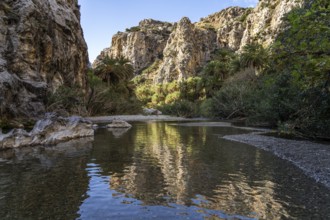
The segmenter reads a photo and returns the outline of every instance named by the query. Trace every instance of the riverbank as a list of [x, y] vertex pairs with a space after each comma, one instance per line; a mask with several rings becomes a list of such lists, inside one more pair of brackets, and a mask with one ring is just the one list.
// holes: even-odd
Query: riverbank
[[326, 187], [330, 188], [330, 145], [317, 143], [311, 141], [301, 140], [296, 140], [286, 139], [275, 137], [263, 135], [263, 132], [253, 132], [248, 134], [232, 135], [225, 136], [222, 138], [229, 140], [245, 143], [270, 152], [281, 158], [289, 161], [304, 171], [304, 173], [318, 182], [323, 183]]
[[196, 118], [192, 118], [194, 119], [188, 118], [178, 117], [166, 115], [115, 115], [113, 116], [103, 116], [87, 117], [86, 119], [90, 120], [94, 123], [109, 123], [113, 121], [114, 120], [135, 121], [192, 121], [201, 120], [205, 120], [207, 119]]

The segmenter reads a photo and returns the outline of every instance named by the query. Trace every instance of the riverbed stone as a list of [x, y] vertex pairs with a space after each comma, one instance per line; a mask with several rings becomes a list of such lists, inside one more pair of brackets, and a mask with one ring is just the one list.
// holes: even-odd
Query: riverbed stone
[[133, 126], [125, 121], [121, 120], [116, 120], [116, 119], [112, 121], [112, 123], [107, 125], [108, 128], [129, 128]]
[[92, 122], [83, 118], [78, 116], [64, 117], [57, 116], [56, 114], [51, 113], [47, 113], [44, 118], [38, 121], [37, 122], [32, 130], [33, 131], [28, 132], [23, 129], [14, 129], [6, 134], [0, 134], [0, 149], [4, 149], [20, 147], [28, 146], [43, 145], [53, 145], [65, 141], [76, 138], [94, 136], [94, 130], [92, 127]]

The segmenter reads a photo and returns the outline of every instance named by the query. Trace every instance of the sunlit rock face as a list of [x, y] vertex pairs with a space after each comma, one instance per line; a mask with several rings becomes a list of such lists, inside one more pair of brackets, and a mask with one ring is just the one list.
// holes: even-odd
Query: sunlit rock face
[[187, 18], [182, 18], [179, 22], [172, 24], [150, 20], [143, 20], [138, 26], [124, 32], [120, 32], [113, 36], [111, 47], [102, 51], [98, 58], [94, 63], [95, 68], [105, 56], [110, 56], [114, 57], [123, 56], [131, 61], [137, 74], [143, 73], [142, 70], [147, 68], [148, 70], [144, 77], [156, 84], [170, 82], [176, 80], [181, 81], [191, 76], [196, 76], [200, 71], [202, 66], [211, 59], [211, 55], [216, 49], [225, 48], [229, 48], [235, 51], [240, 51], [245, 45], [253, 42], [257, 42], [265, 46], [269, 46], [276, 38], [276, 37], [284, 28], [283, 16], [294, 8], [302, 6], [304, 0], [289, 0], [285, 1], [277, 0], [272, 1], [266, 0], [260, 0], [256, 8], [249, 8], [231, 7], [201, 19], [199, 22], [193, 23]]
[[102, 59], [103, 59], [107, 56], [115, 58], [116, 57], [122, 56], [130, 60], [136, 72], [140, 71], [151, 64], [157, 59], [162, 58], [164, 49], [169, 36], [173, 29], [173, 24], [167, 22], [163, 22], [150, 19], [145, 19], [140, 22], [139, 26], [128, 29], [124, 32], [119, 32], [112, 37], [112, 47], [104, 49], [93, 64], [93, 67], [96, 67]]
[[284, 27], [284, 22], [282, 19], [285, 15], [293, 9], [298, 7], [302, 7], [306, 0], [289, 0], [285, 1], [281, 0], [275, 0], [271, 1], [267, 0], [261, 0], [258, 4], [253, 10], [247, 17], [245, 23], [245, 28], [241, 42], [240, 49], [245, 45], [252, 42], [257, 42], [262, 44], [265, 46], [269, 46], [275, 39]]
[[170, 82], [174, 80], [178, 80], [181, 81], [187, 78], [196, 74], [196, 68], [202, 66], [206, 61], [210, 59], [211, 52], [216, 49], [216, 34], [214, 30], [201, 29], [192, 24], [188, 18], [184, 17], [176, 24], [175, 29], [172, 33], [163, 52], [164, 56], [163, 61], [158, 70], [154, 80], [155, 83]]
[[39, 117], [44, 111], [44, 103], [47, 93], [56, 90], [59, 86], [64, 84], [70, 86], [75, 84], [81, 86], [84, 90], [86, 87], [86, 73], [88, 61], [87, 46], [83, 37], [83, 33], [80, 24], [80, 14], [77, 0], [1, 0], [0, 6], [0, 114], [9, 117]]
[[246, 26], [245, 21], [246, 17], [251, 13], [252, 9], [243, 8], [237, 7], [231, 7], [218, 12], [213, 14], [205, 18], [203, 18], [198, 22], [195, 25], [199, 27], [206, 28], [213, 28], [217, 33], [216, 44], [217, 42], [217, 48], [228, 47], [232, 49], [236, 50], [240, 47], [243, 34]]

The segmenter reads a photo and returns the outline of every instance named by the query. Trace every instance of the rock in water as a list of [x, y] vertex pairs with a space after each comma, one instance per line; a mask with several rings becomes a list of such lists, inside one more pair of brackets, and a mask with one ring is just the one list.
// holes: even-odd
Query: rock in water
[[83, 33], [80, 24], [80, 16], [78, 0], [0, 0], [0, 116], [5, 115], [12, 118], [19, 117], [36, 118], [42, 116], [45, 110], [44, 103], [46, 98], [47, 92], [53, 92], [60, 86], [64, 84], [69, 86], [78, 85], [84, 90], [87, 88], [86, 79], [86, 74], [88, 62], [87, 46], [83, 37]]
[[31, 132], [28, 132], [22, 129], [14, 129], [10, 132], [6, 134], [0, 134], [0, 149], [14, 148], [19, 147], [41, 145], [52, 145], [61, 142], [76, 138], [94, 136], [94, 131], [92, 127], [92, 122], [83, 118], [78, 116], [74, 116], [65, 118], [63, 117], [59, 117], [51, 113], [47, 113], [44, 119], [38, 121]]
[[121, 120], [113, 120], [112, 123], [107, 125], [108, 128], [129, 128], [133, 126], [125, 121]]

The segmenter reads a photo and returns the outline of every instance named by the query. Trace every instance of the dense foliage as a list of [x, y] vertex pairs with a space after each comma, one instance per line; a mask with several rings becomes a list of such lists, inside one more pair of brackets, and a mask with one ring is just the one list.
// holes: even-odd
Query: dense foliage
[[[262, 73], [258, 78], [241, 80], [239, 76], [227, 82], [212, 99], [212, 106], [211, 111], [214, 115], [223, 117], [234, 116], [247, 116], [250, 123], [259, 123], [277, 126], [284, 131], [314, 137], [330, 137], [330, 40], [330, 10], [328, 1], [319, 0], [301, 9], [297, 9], [291, 12], [285, 17], [288, 28], [282, 33], [268, 51], [259, 45], [247, 45], [240, 56], [241, 68], [249, 66]], [[237, 74], [242, 76], [245, 70]]]
[[270, 63], [270, 68], [269, 73], [272, 77], [273, 82], [272, 85], [277, 85], [276, 94], [281, 98], [273, 97], [279, 104], [284, 103], [282, 106], [285, 110], [281, 116], [286, 123], [297, 131], [314, 136], [319, 136], [330, 137], [330, 40], [330, 2], [326, 0], [316, 0], [304, 9], [297, 9], [293, 11], [286, 16], [286, 20], [290, 28], [281, 34], [273, 47], [273, 62]]
[[66, 114], [93, 115], [124, 114], [133, 114], [141, 111], [141, 105], [135, 96], [134, 90], [134, 86], [131, 82], [134, 70], [129, 61], [123, 57], [113, 58], [106, 57], [98, 66], [95, 70], [90, 69], [88, 73], [88, 77], [89, 91], [85, 94], [83, 94], [81, 89], [63, 86], [57, 89], [55, 93], [50, 94], [47, 104], [48, 111], [54, 111], [63, 114], [68, 113]]

